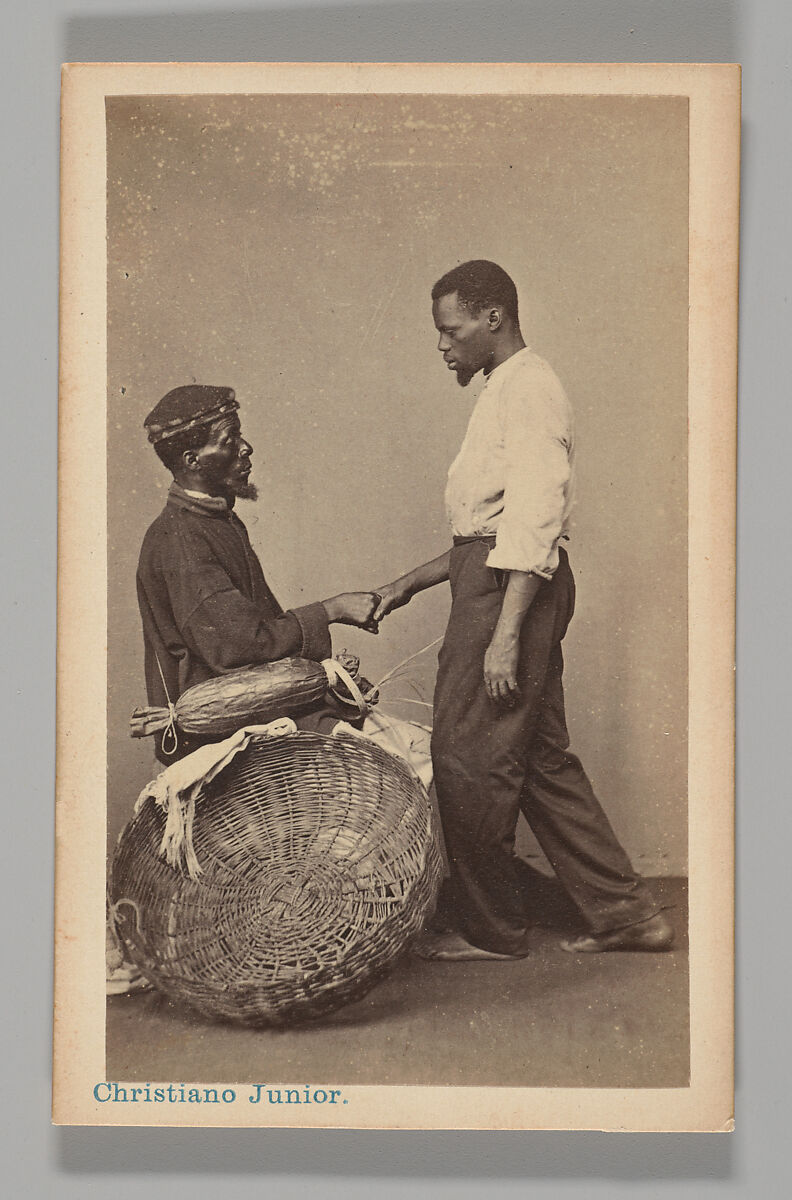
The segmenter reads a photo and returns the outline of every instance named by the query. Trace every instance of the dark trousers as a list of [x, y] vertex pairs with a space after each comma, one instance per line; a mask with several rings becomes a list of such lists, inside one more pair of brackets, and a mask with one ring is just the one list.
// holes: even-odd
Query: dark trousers
[[642, 921], [660, 910], [621, 847], [578, 759], [569, 752], [562, 683], [563, 661], [561, 643], [574, 610], [574, 581], [565, 550], [560, 549], [560, 564], [552, 580], [542, 583], [522, 625], [518, 676], [521, 698], [512, 708], [496, 708], [484, 689], [483, 661], [501, 610], [505, 577], [485, 564], [492, 541], [474, 540], [455, 545], [451, 555], [452, 610], [440, 657], [435, 697], [432, 749], [436, 790], [450, 866], [451, 899], [463, 935], [478, 947], [504, 953], [524, 953], [529, 914], [525, 911], [514, 852], [516, 825], [521, 810], [559, 879], [591, 928], [598, 933]]

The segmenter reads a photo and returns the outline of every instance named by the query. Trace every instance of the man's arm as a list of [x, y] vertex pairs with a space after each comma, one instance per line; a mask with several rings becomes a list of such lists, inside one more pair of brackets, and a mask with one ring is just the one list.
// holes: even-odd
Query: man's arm
[[[185, 638], [214, 671], [220, 673], [244, 666], [275, 661], [285, 657], [302, 656], [318, 659], [330, 656], [331, 648], [327, 626], [336, 622], [367, 628], [377, 599], [370, 593], [349, 593], [294, 611], [287, 611], [271, 619], [264, 618], [256, 605], [235, 589], [230, 588], [205, 598], [184, 625]], [[325, 623], [325, 637], [317, 626]], [[306, 619], [313, 611], [317, 614], [310, 621]]]
[[330, 654], [329, 624], [339, 622], [366, 627], [377, 601], [372, 593], [348, 593], [286, 612], [274, 612], [270, 615], [235, 587], [224, 567], [216, 558], [198, 553], [203, 548], [193, 543], [170, 555], [158, 586], [156, 576], [142, 582], [145, 591], [165, 586], [168, 606], [184, 641], [217, 675], [246, 665], [266, 663], [293, 655], [321, 659]]
[[543, 580], [551, 579], [558, 561], [557, 544], [562, 531], [567, 488], [571, 472], [569, 455], [571, 431], [568, 409], [560, 384], [548, 369], [526, 379], [519, 375], [502, 399], [507, 459], [502, 512], [495, 543], [487, 558], [488, 565], [509, 574], [501, 612], [484, 664], [485, 688], [495, 704], [511, 704], [519, 695], [517, 677], [520, 629]]
[[379, 621], [391, 611], [408, 603], [415, 594], [449, 579], [450, 549], [438, 557], [415, 568], [393, 582], [375, 589], [382, 599], [373, 614], [374, 621]]
[[501, 611], [493, 636], [484, 658], [484, 676], [487, 693], [494, 702], [500, 704], [511, 704], [520, 694], [517, 679], [520, 643], [520, 633], [524, 618], [534, 600], [542, 580], [539, 576], [526, 572], [513, 570], [509, 574]]

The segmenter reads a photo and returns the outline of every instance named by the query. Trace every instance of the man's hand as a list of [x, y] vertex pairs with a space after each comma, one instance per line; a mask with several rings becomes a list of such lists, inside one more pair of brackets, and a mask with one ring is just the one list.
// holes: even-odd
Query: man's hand
[[512, 706], [521, 693], [517, 681], [517, 671], [519, 659], [519, 637], [501, 635], [497, 629], [486, 652], [484, 662], [484, 677], [486, 690], [491, 700], [498, 706]]
[[341, 623], [356, 626], [374, 634], [378, 633], [378, 626], [373, 617], [380, 600], [379, 594], [371, 592], [354, 592], [341, 594], [328, 600], [322, 601], [330, 623]]
[[404, 577], [377, 589], [377, 593], [380, 598], [374, 613], [374, 620], [378, 622], [393, 610], [405, 605], [411, 600], [413, 592], [407, 577]]
[[520, 691], [517, 681], [517, 672], [519, 661], [520, 639], [522, 625], [543, 580], [532, 573], [510, 570], [500, 615], [491, 642], [485, 655], [484, 666], [485, 687], [490, 698], [496, 705], [511, 706], [518, 700]]

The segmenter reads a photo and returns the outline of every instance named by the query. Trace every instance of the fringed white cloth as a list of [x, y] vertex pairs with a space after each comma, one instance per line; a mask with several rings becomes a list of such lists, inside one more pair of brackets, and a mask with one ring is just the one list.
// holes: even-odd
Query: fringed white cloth
[[195, 854], [192, 835], [196, 803], [206, 786], [223, 771], [238, 753], [245, 749], [253, 736], [280, 736], [297, 731], [297, 725], [289, 718], [280, 718], [266, 724], [245, 726], [223, 741], [203, 746], [166, 768], [142, 790], [135, 806], [135, 814], [151, 796], [166, 815], [166, 823], [159, 851], [171, 866], [184, 867], [191, 879], [197, 879], [202, 872]]

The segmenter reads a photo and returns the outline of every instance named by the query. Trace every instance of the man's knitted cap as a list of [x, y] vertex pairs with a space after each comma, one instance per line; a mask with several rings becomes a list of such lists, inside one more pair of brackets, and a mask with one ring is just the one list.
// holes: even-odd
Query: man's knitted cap
[[212, 423], [222, 416], [239, 408], [233, 389], [219, 386], [191, 384], [175, 388], [165, 395], [146, 418], [144, 423], [150, 443], [155, 444], [200, 425]]

